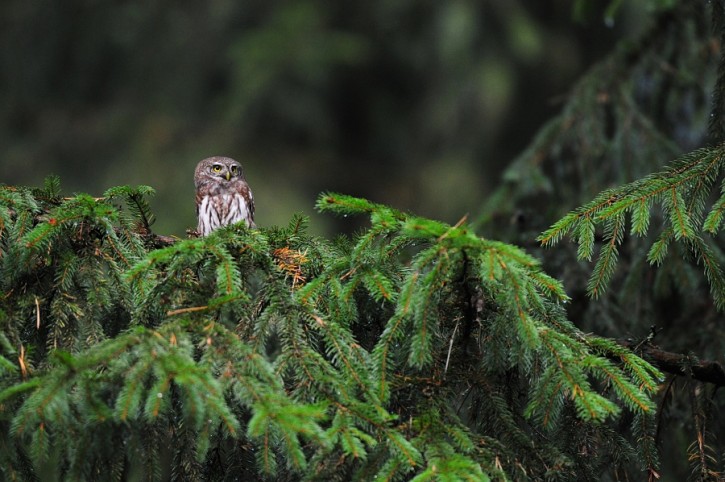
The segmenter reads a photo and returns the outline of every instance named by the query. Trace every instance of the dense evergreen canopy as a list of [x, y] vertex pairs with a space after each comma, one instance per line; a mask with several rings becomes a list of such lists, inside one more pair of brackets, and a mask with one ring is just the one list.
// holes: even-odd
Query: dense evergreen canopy
[[[85, 195], [60, 199], [57, 178], [49, 178], [44, 190], [3, 189], [3, 340], [4, 391], [0, 395], [7, 418], [2, 455], [6, 476], [15, 480], [54, 473], [60, 478], [90, 480], [111, 473], [116, 478], [218, 479], [246, 474], [281, 479], [357, 480], [411, 478], [457, 480], [540, 477], [569, 479], [599, 473], [616, 458], [616, 467], [639, 459], [652, 471], [657, 465], [651, 430], [660, 371], [608, 339], [584, 334], [567, 321], [563, 305], [568, 299], [559, 282], [545, 274], [536, 260], [512, 245], [477, 237], [465, 223], [453, 226], [409, 215], [360, 199], [334, 194], [322, 195], [317, 204], [322, 211], [370, 215], [371, 227], [356, 237], [328, 242], [305, 234], [303, 219], [295, 218], [288, 228], [251, 230], [233, 225], [202, 239], [176, 240], [154, 237], [145, 223], [151, 218], [144, 196], [150, 188], [115, 188], [98, 200]], [[631, 413], [634, 439], [623, 438], [612, 427], [623, 409]], [[115, 206], [124, 200], [128, 210]]]

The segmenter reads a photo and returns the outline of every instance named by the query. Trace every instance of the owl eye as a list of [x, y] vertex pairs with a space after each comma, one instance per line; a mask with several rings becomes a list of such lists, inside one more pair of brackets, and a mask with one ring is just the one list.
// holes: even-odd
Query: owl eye
[[238, 166], [234, 165], [233, 164], [230, 168], [232, 174], [237, 174], [239, 169]]
[[222, 171], [222, 166], [218, 164], [214, 164], [211, 169], [213, 173], [218, 173]]

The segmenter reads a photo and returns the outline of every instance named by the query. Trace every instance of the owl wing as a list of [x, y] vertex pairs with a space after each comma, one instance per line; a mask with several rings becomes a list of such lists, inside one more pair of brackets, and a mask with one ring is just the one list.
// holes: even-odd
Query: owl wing
[[202, 201], [202, 194], [197, 189], [195, 197], [196, 211], [196, 212], [198, 218], [201, 203]]
[[248, 189], [249, 199], [249, 206], [250, 220], [251, 218], [253, 225], [254, 223], [255, 205], [253, 195], [251, 189]]

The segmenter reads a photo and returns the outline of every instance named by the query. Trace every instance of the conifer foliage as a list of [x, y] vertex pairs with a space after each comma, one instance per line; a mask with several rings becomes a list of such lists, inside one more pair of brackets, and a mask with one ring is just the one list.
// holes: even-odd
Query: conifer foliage
[[[118, 187], [97, 198], [82, 194], [63, 199], [57, 178], [49, 178], [42, 190], [7, 186], [0, 188], [0, 324], [0, 470], [5, 480], [442, 480], [580, 480], [624, 470], [656, 472], [658, 464], [653, 438], [654, 395], [662, 375], [656, 368], [613, 341], [578, 331], [565, 317], [566, 296], [559, 282], [546, 274], [536, 260], [518, 247], [478, 236], [463, 221], [453, 226], [407, 214], [363, 199], [332, 193], [321, 195], [316, 206], [325, 213], [370, 216], [370, 227], [353, 237], [329, 241], [306, 234], [306, 220], [296, 216], [286, 228], [248, 229], [240, 224], [223, 228], [204, 238], [172, 240], [151, 233], [152, 216], [146, 198], [154, 192], [149, 187]], [[704, 191], [695, 198], [653, 178], [644, 181], [672, 215], [672, 240], [695, 239]], [[616, 210], [602, 198], [579, 211], [607, 223], [607, 239], [620, 240], [624, 211], [642, 209], [636, 196], [631, 204]], [[585, 245], [593, 228], [571, 215], [544, 236], [553, 241], [572, 229]], [[644, 185], [626, 192], [643, 197]], [[716, 230], [719, 221], [710, 215], [707, 225]], [[646, 221], [638, 218], [636, 230], [646, 229]]]
[[[545, 245], [554, 245], [565, 235], [570, 234], [578, 245], [578, 259], [591, 260], [594, 253], [596, 231], [599, 226], [603, 234], [599, 253], [588, 287], [588, 293], [596, 298], [605, 290], [617, 263], [619, 249], [627, 232], [627, 216], [631, 219], [629, 231], [634, 236], [648, 235], [654, 204], [660, 207], [663, 216], [657, 216], [663, 226], [647, 255], [647, 261], [654, 265], [662, 265], [672, 242], [677, 243], [701, 265], [710, 284], [712, 296], [719, 309], [725, 308], [725, 277], [721, 269], [722, 257], [716, 245], [707, 241], [707, 236], [716, 235], [721, 229], [725, 212], [725, 185], [721, 177], [725, 156], [722, 146], [715, 148], [703, 148], [683, 156], [665, 170], [625, 185], [604, 191], [588, 203], [565, 216], [538, 238]], [[718, 180], [721, 184], [719, 195], [714, 203], [707, 203], [713, 196]]]
[[[722, 168], [725, 78], [724, 1], [707, 2], [649, 2], [654, 13], [637, 37], [621, 43], [580, 78], [567, 95], [559, 114], [544, 125], [525, 151], [511, 163], [479, 219], [479, 231], [526, 245], [542, 259], [547, 270], [563, 282], [572, 299], [567, 308], [571, 320], [583, 330], [615, 337], [671, 374], [658, 397], [656, 442], [663, 461], [659, 473], [663, 480], [721, 480], [725, 472], [722, 436], [725, 431], [723, 396], [725, 340], [722, 330], [723, 287], [722, 282]], [[539, 238], [549, 250], [527, 243], [546, 230]], [[700, 376], [699, 368], [711, 367], [715, 376]], [[574, 243], [561, 243], [561, 238], [571, 238]], [[565, 215], [574, 205], [581, 207]], [[623, 2], [610, 2], [615, 8]], [[662, 167], [677, 158], [667, 169]]]

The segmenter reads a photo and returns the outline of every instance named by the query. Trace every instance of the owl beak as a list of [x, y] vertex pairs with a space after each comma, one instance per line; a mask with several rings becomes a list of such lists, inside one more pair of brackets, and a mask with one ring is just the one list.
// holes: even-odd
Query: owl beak
[[227, 171], [225, 175], [226, 180], [229, 181], [231, 177], [231, 172], [229, 171]]

